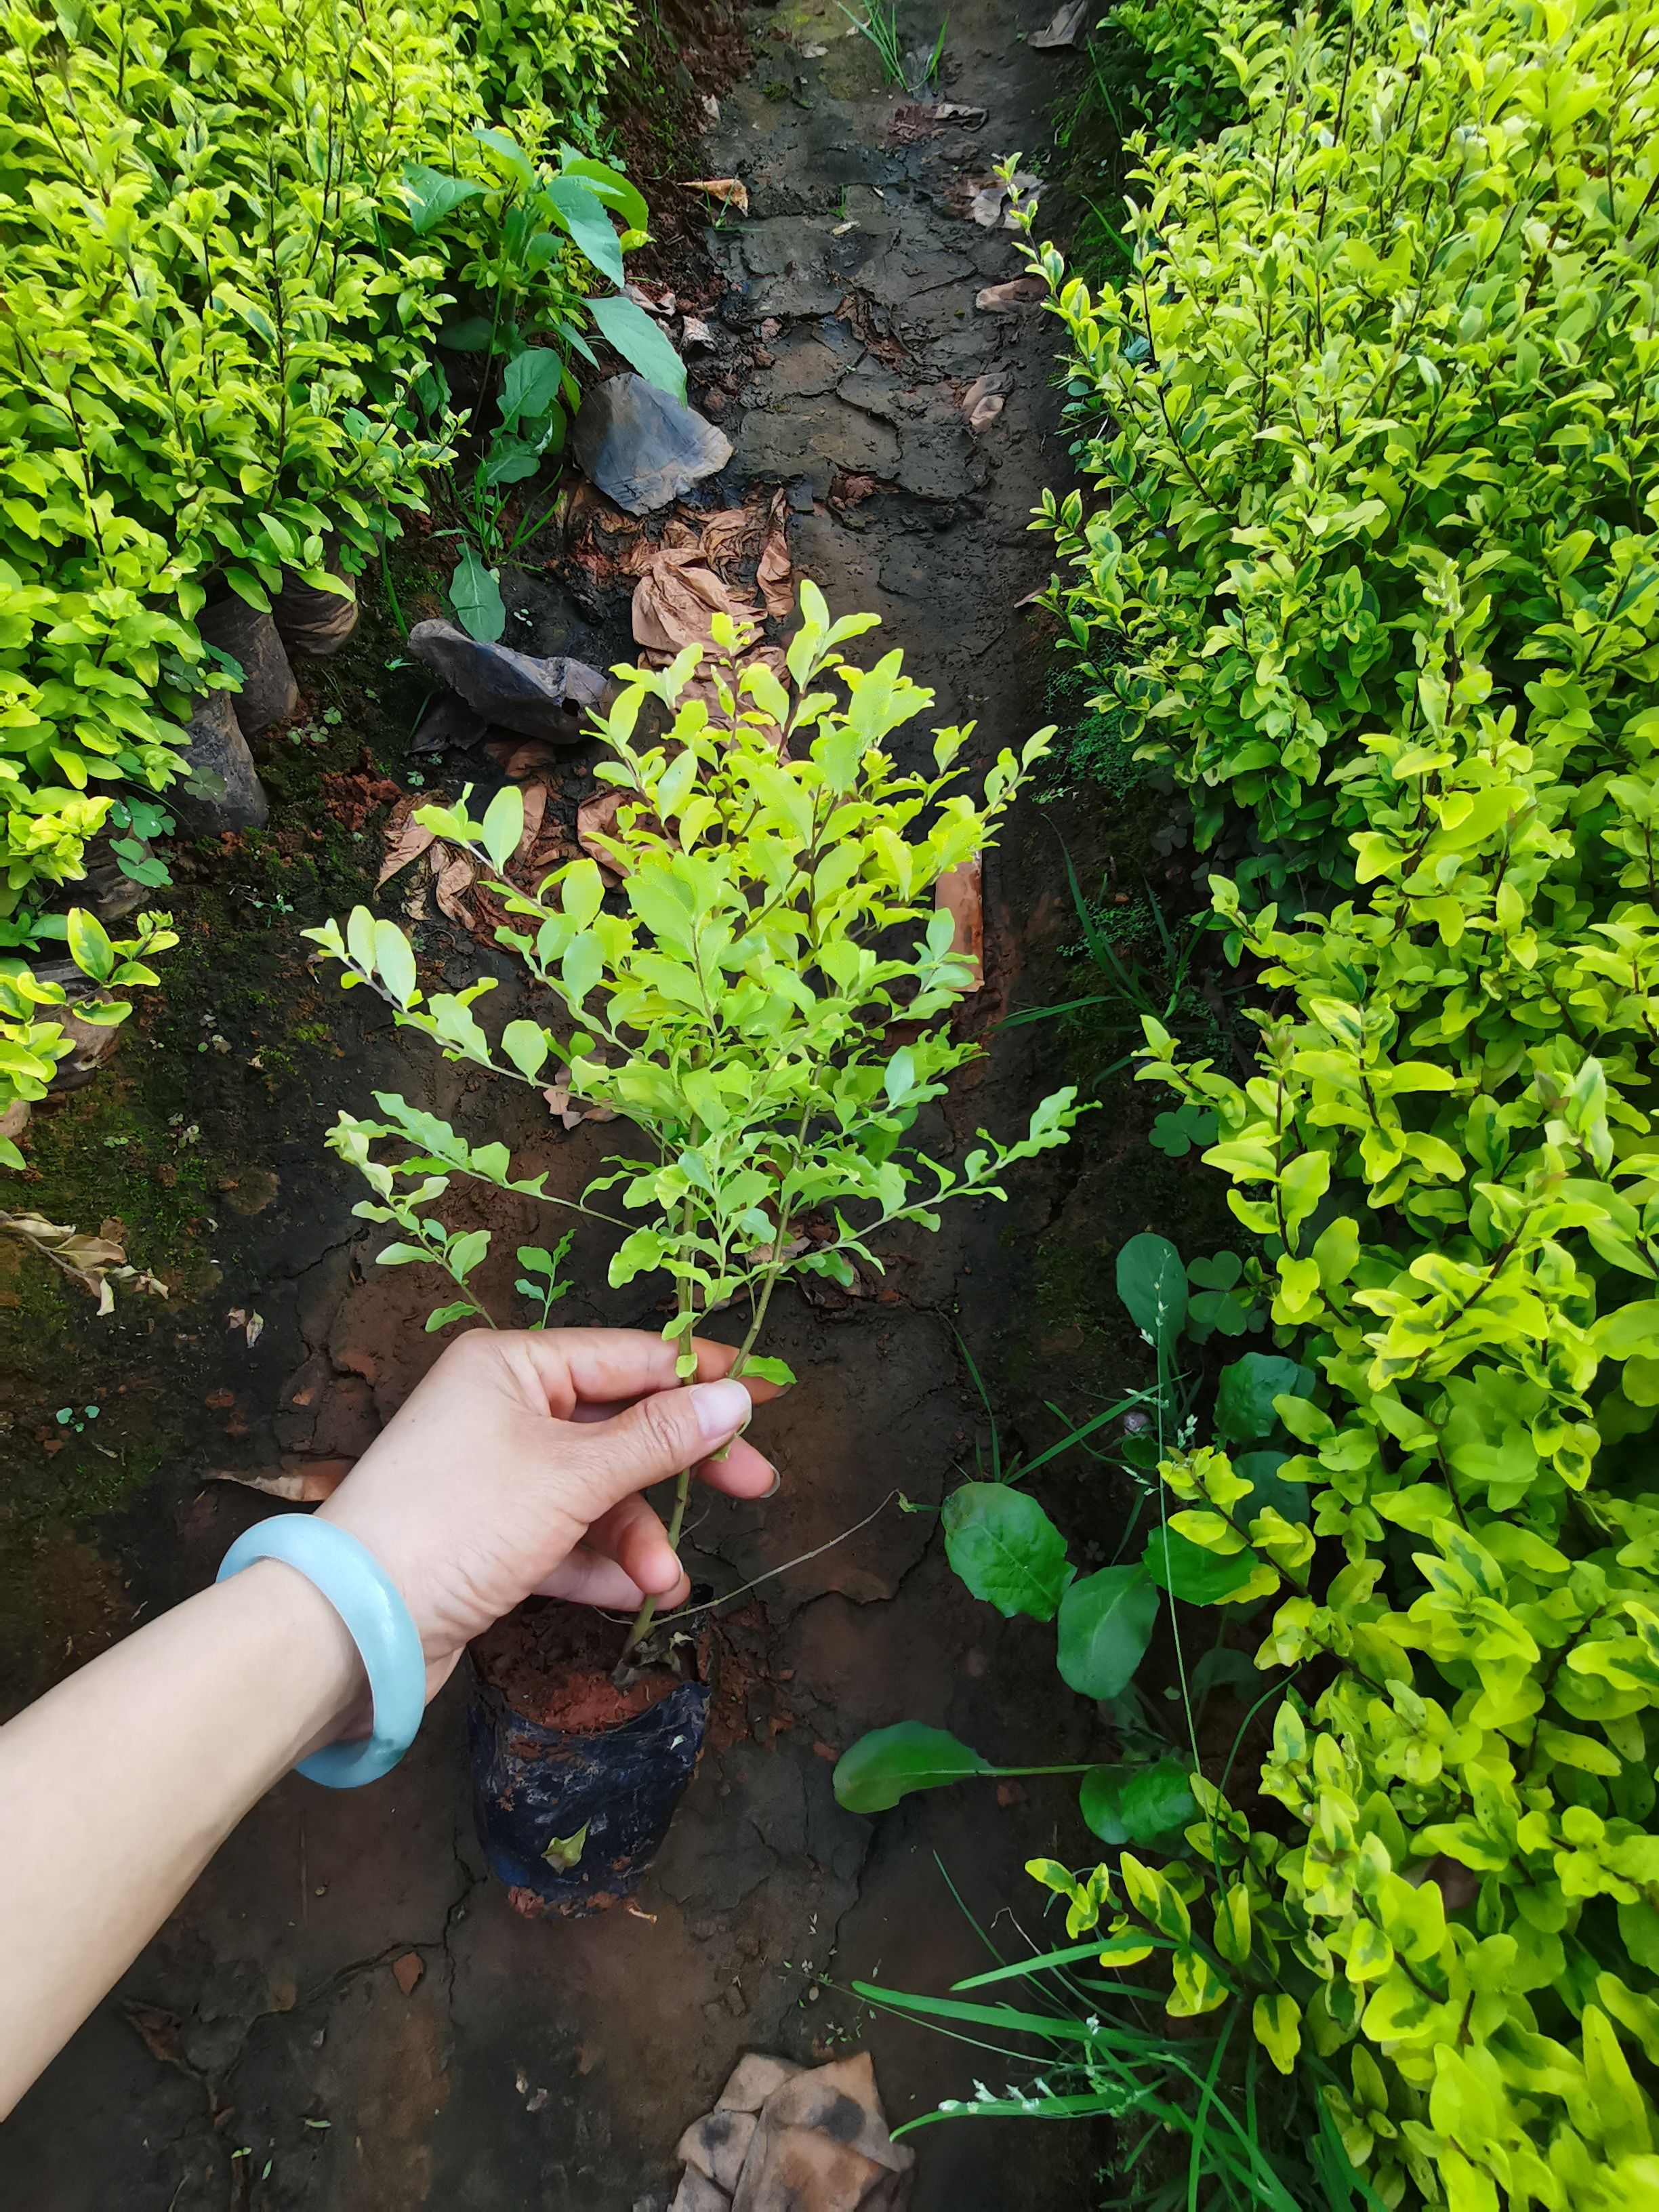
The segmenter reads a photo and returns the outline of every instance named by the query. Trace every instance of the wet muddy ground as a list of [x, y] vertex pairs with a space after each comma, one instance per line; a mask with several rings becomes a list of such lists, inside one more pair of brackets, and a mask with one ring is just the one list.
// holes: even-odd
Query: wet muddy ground
[[[582, 1923], [528, 1924], [483, 1875], [466, 1798], [460, 1685], [451, 1685], [402, 1768], [362, 1794], [286, 1783], [248, 1817], [176, 1916], [0, 2134], [0, 2197], [16, 2212], [517, 2207], [661, 2212], [674, 2184], [672, 2146], [747, 2048], [809, 2057], [866, 2043], [895, 2123], [960, 2094], [997, 2061], [857, 2005], [854, 1978], [935, 1991], [984, 1961], [969, 1912], [1004, 1938], [1038, 1920], [1027, 1856], [1085, 1857], [1088, 1844], [1063, 1781], [936, 1794], [868, 1822], [836, 1808], [832, 1761], [862, 1729], [910, 1715], [1012, 1762], [1072, 1759], [1104, 1747], [1096, 1718], [1054, 1676], [1051, 1632], [973, 1603], [944, 1562], [933, 1508], [988, 1438], [963, 1346], [985, 1378], [1005, 1442], [1038, 1447], [1138, 1373], [1139, 1347], [1113, 1311], [1109, 1257], [1127, 1234], [1192, 1213], [1190, 1175], [1139, 1142], [1154, 1107], [1120, 1085], [1070, 1152], [1020, 1171], [1006, 1207], [948, 1212], [940, 1235], [900, 1244], [884, 1285], [860, 1299], [782, 1300], [769, 1344], [803, 1378], [756, 1433], [786, 1478], [764, 1507], [710, 1503], [687, 1547], [693, 1568], [726, 1589], [817, 1551], [724, 1615], [710, 1747], [657, 1866], [630, 1905]], [[106, 1079], [34, 1133], [29, 1203], [61, 1218], [120, 1218], [136, 1255], [172, 1274], [167, 1303], [126, 1301], [112, 1322], [32, 1267], [0, 1277], [0, 1353], [9, 1373], [0, 1568], [0, 1696], [11, 1708], [131, 1625], [209, 1579], [225, 1546], [269, 1501], [211, 1473], [294, 1470], [360, 1452], [439, 1348], [419, 1328], [434, 1290], [414, 1269], [376, 1275], [353, 1183], [320, 1142], [335, 1111], [395, 1089], [580, 1187], [611, 1148], [604, 1127], [550, 1126], [392, 1030], [382, 1010], [310, 973], [298, 928], [367, 895], [419, 691], [384, 618], [370, 617], [345, 664], [307, 674], [305, 717], [273, 749], [273, 835], [207, 857], [177, 899], [186, 942]], [[702, 149], [702, 175], [744, 177], [751, 213], [711, 231], [700, 271], [718, 307], [693, 392], [735, 441], [718, 496], [787, 485], [793, 556], [839, 611], [872, 607], [948, 722], [977, 717], [986, 754], [1043, 722], [1049, 632], [1017, 604], [1048, 575], [1047, 545], [1025, 528], [1037, 491], [1066, 477], [1046, 318], [977, 309], [980, 290], [1020, 273], [1013, 238], [962, 212], [995, 159], [1020, 151], [1040, 171], [1060, 63], [1022, 43], [1047, 9], [952, 6], [945, 90], [988, 119], [918, 137], [834, 0], [790, 0], [759, 18], [756, 59]], [[987, 982], [970, 1021], [1074, 994], [1059, 830], [1093, 859], [1087, 825], [1034, 804], [987, 870]], [[1104, 2145], [1087, 2130], [945, 2125], [921, 2136], [917, 2212], [991, 2212], [1089, 2203]], [[1054, 1024], [1007, 1031], [951, 1101], [949, 1138], [1012, 1128], [1068, 1069]], [[603, 1248], [578, 1241], [563, 1318], [656, 1325], [653, 1294], [604, 1291]], [[1111, 1544], [1119, 1506], [1082, 1462], [1058, 1464], [1048, 1500], [1079, 1542]], [[437, 919], [417, 939], [453, 981], [507, 965]], [[532, 647], [627, 648], [602, 606], [582, 638], [536, 635]], [[1006, 404], [979, 434], [965, 426], [963, 392], [988, 374]], [[544, 578], [521, 587], [533, 631], [562, 603]], [[409, 615], [441, 611], [416, 566], [402, 572]], [[531, 1229], [501, 1200], [476, 1218], [508, 1232]], [[1133, 858], [1144, 831], [1132, 811], [1110, 830]]]

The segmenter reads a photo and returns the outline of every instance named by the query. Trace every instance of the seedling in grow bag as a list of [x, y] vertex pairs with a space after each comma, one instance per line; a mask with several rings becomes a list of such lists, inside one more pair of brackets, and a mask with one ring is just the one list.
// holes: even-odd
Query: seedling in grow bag
[[[1009, 1165], [1064, 1141], [1080, 1109], [1070, 1088], [1044, 1099], [1016, 1142], [981, 1139], [957, 1169], [905, 1144], [919, 1115], [981, 1047], [951, 1035], [948, 1017], [975, 978], [933, 896], [939, 878], [983, 850], [1053, 732], [1000, 755], [974, 798], [953, 766], [972, 726], [936, 732], [931, 772], [902, 772], [882, 742], [933, 703], [893, 652], [869, 671], [846, 663], [836, 648], [877, 623], [866, 614], [831, 621], [821, 592], [806, 581], [785, 683], [763, 661], [740, 665], [754, 632], [716, 617], [712, 675], [696, 678], [702, 650], [690, 647], [666, 672], [622, 669], [623, 692], [596, 728], [611, 754], [596, 773], [625, 795], [605, 849], [622, 884], [615, 898], [590, 857], [556, 870], [531, 895], [500, 878], [523, 832], [520, 794], [503, 788], [479, 823], [459, 807], [422, 809], [416, 819], [497, 872], [492, 888], [525, 927], [498, 931], [556, 1006], [552, 1026], [518, 1018], [490, 1038], [474, 1011], [493, 981], [427, 997], [404, 930], [362, 908], [308, 935], [446, 1054], [540, 1090], [562, 1064], [572, 1102], [610, 1108], [647, 1140], [647, 1156], [620, 1156], [574, 1200], [549, 1191], [547, 1170], [517, 1177], [504, 1144], [473, 1145], [400, 1097], [377, 1093], [380, 1120], [343, 1115], [329, 1139], [392, 1209], [429, 1206], [456, 1173], [608, 1222], [622, 1235], [609, 1270], [613, 1286], [659, 1269], [673, 1283], [676, 1310], [665, 1328], [684, 1379], [696, 1372], [691, 1336], [703, 1316], [741, 1301], [751, 1315], [733, 1371], [789, 1382], [787, 1367], [756, 1352], [777, 1284], [805, 1273], [850, 1285], [856, 1260], [879, 1269], [871, 1240], [902, 1222], [933, 1228], [946, 1199], [1005, 1196], [1000, 1179]], [[438, 1221], [427, 1229], [459, 1281], [483, 1260], [489, 1232], [469, 1231], [462, 1252]], [[672, 719], [665, 738], [636, 742], [641, 712], [654, 699]], [[668, 1535], [681, 1539], [690, 1474], [681, 1474]], [[624, 1664], [652, 1623], [651, 1600], [629, 1633]], [[403, 1158], [375, 1158], [373, 1146], [400, 1139]]]

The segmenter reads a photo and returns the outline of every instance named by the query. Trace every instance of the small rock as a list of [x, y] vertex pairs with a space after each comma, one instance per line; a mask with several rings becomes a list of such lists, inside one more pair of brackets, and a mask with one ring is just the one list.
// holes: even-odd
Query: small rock
[[562, 744], [579, 740], [580, 714], [600, 704], [605, 690], [605, 678], [585, 663], [565, 657], [538, 659], [507, 647], [472, 639], [456, 625], [442, 619], [418, 622], [409, 634], [409, 650], [414, 657], [439, 674], [484, 721], [526, 737]]
[[426, 1966], [418, 1953], [412, 1950], [403, 1954], [392, 1962], [392, 1972], [398, 1987], [406, 1998], [410, 1996], [424, 1974]]
[[723, 468], [732, 454], [731, 440], [702, 416], [631, 372], [609, 379], [588, 392], [576, 417], [572, 444], [577, 462], [592, 482], [629, 514], [643, 514], [668, 505], [692, 486]]
[[682, 330], [682, 344], [684, 348], [712, 349], [716, 343], [714, 333], [707, 321], [688, 314], [684, 318]]

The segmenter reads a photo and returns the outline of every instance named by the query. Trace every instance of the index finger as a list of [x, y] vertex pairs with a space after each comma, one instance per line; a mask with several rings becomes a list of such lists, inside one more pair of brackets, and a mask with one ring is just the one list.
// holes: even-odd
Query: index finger
[[[554, 1417], [569, 1419], [578, 1407], [610, 1409], [678, 1384], [675, 1346], [653, 1332], [592, 1328], [502, 1333], [495, 1342], [543, 1397]], [[698, 1362], [695, 1381], [722, 1380], [736, 1362], [739, 1347], [696, 1336], [691, 1340]], [[745, 1375], [740, 1378], [756, 1405], [775, 1398], [782, 1386]]]

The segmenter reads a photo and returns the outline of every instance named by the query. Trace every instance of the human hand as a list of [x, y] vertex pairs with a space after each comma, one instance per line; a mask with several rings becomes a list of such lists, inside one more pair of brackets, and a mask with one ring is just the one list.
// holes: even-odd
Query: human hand
[[757, 1380], [721, 1381], [736, 1358], [736, 1348], [696, 1339], [697, 1382], [676, 1388], [674, 1346], [648, 1332], [572, 1328], [540, 1332], [472, 1331], [452, 1345], [319, 1512], [359, 1538], [392, 1577], [422, 1638], [429, 1698], [449, 1675], [467, 1642], [532, 1593], [631, 1612], [648, 1595], [672, 1605], [690, 1589], [661, 1522], [640, 1492], [691, 1466], [711, 1487], [739, 1498], [763, 1497], [777, 1484], [774, 1468], [741, 1437], [721, 1461], [710, 1456], [736, 1437], [753, 1405], [776, 1395], [776, 1386]]

